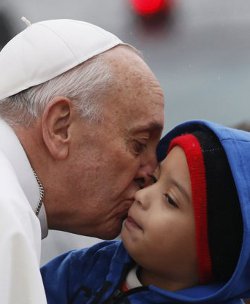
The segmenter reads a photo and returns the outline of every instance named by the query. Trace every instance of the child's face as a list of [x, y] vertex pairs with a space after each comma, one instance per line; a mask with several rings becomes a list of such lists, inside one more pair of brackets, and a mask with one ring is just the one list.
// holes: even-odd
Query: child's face
[[124, 223], [121, 236], [128, 251], [137, 263], [150, 272], [167, 280], [171, 278], [177, 281], [184, 281], [192, 279], [196, 282], [197, 276], [195, 229], [189, 171], [184, 152], [180, 147], [177, 146], [172, 149], [168, 155], [160, 165], [157, 175], [158, 181], [152, 185], [137, 192], [135, 196], [135, 201], [129, 210], [128, 217]]

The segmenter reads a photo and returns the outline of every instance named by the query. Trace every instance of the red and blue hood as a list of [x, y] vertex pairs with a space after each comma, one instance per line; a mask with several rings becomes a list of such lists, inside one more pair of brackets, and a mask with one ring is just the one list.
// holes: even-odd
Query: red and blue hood
[[173, 138], [179, 135], [192, 132], [206, 128], [213, 132], [219, 140], [227, 156], [238, 194], [241, 209], [243, 224], [243, 239], [241, 251], [236, 268], [230, 280], [222, 284], [217, 284], [200, 286], [169, 294], [172, 299], [181, 300], [190, 303], [216, 303], [219, 301], [228, 301], [228, 299], [245, 298], [250, 297], [250, 132], [243, 131], [230, 128], [208, 121], [198, 120], [183, 123], [177, 126], [165, 135], [161, 140], [157, 149], [157, 156], [159, 161], [164, 159], [170, 143]]

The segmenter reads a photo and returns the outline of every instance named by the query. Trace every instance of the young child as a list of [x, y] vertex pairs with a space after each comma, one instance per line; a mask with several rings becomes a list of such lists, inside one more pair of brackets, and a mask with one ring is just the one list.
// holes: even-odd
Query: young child
[[49, 304], [80, 303], [221, 303], [233, 304], [241, 303], [240, 298], [247, 298], [250, 294], [250, 133], [228, 128], [206, 121], [191, 121], [176, 127], [162, 139], [158, 147], [157, 155], [161, 164], [152, 179], [154, 183], [148, 187], [138, 191], [124, 223], [121, 235], [122, 241], [108, 241], [99, 243], [90, 248], [70, 252], [56, 258], [44, 266], [41, 271]]

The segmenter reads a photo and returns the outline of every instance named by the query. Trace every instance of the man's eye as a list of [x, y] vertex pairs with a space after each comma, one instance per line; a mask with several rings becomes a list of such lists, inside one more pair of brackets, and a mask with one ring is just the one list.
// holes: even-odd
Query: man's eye
[[158, 181], [157, 180], [156, 176], [152, 175], [149, 175], [151, 179], [153, 185], [154, 184]]
[[147, 144], [139, 141], [138, 140], [134, 140], [133, 143], [133, 149], [136, 155], [137, 153], [138, 155], [142, 153], [147, 147]]
[[157, 182], [157, 178], [153, 175], [148, 175], [148, 179], [147, 177], [145, 181], [144, 179], [144, 183], [143, 188], [149, 186], [150, 186], [156, 183]]
[[174, 207], [178, 208], [178, 206], [174, 200], [173, 200], [169, 194], [165, 194], [166, 200], [168, 203]]

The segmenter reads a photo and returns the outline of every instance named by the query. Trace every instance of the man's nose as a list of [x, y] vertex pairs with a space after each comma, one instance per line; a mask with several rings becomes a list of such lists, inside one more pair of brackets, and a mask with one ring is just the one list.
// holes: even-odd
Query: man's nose
[[154, 154], [142, 160], [141, 164], [135, 177], [135, 180], [139, 187], [142, 188], [151, 184], [152, 184], [152, 175], [155, 170], [157, 166], [157, 164], [156, 155]]

